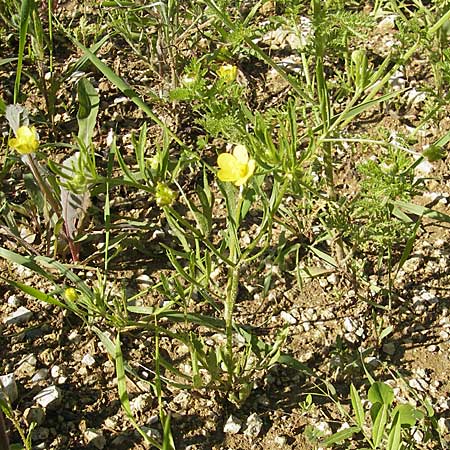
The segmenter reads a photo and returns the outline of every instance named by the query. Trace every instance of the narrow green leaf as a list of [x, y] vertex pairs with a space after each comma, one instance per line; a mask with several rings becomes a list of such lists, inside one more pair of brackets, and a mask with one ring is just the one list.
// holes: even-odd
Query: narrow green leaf
[[360, 432], [360, 427], [354, 426], [342, 430], [337, 432], [323, 440], [320, 444], [320, 446], [327, 447], [328, 447], [334, 444], [340, 443], [351, 437], [356, 433]]
[[99, 104], [99, 97], [95, 89], [88, 79], [83, 78], [78, 81], [77, 85], [79, 108], [77, 115], [78, 125], [79, 128], [78, 137], [87, 149], [90, 147], [94, 130], [95, 128]]
[[355, 413], [355, 418], [357, 425], [362, 429], [365, 419], [364, 411], [361, 399], [357, 390], [354, 386], [355, 385], [351, 384], [350, 389], [350, 393], [352, 406]]
[[31, 270], [37, 274], [42, 276], [52, 281], [54, 280], [53, 276], [44, 270], [39, 266], [35, 262], [33, 257], [22, 256], [4, 248], [0, 247], [0, 256], [9, 261], [27, 268]]
[[392, 202], [393, 205], [409, 213], [415, 214], [419, 216], [425, 216], [438, 221], [450, 223], [450, 216], [444, 213], [433, 210], [429, 208], [412, 203], [398, 200], [399, 201]]
[[401, 423], [399, 419], [399, 415], [397, 413], [394, 417], [394, 421], [390, 431], [388, 439], [387, 450], [398, 450], [400, 449], [401, 437]]
[[119, 397], [122, 407], [128, 418], [135, 428], [147, 443], [155, 446], [156, 448], [161, 449], [161, 445], [154, 439], [149, 436], [143, 431], [134, 418], [130, 405], [129, 400], [126, 383], [126, 379], [124, 361], [120, 341], [120, 335], [118, 334], [116, 338], [115, 347], [115, 354], [116, 370], [117, 382]]
[[17, 103], [20, 90], [20, 83], [22, 71], [24, 53], [29, 22], [32, 11], [35, 6], [35, 0], [22, 0], [21, 6], [20, 17], [19, 47], [18, 52], [18, 58], [16, 72], [16, 79], [15, 77], [13, 104]]
[[373, 424], [372, 432], [372, 436], [374, 447], [378, 448], [383, 439], [386, 425], [387, 421], [388, 411], [388, 406], [384, 403], [378, 412], [378, 413]]

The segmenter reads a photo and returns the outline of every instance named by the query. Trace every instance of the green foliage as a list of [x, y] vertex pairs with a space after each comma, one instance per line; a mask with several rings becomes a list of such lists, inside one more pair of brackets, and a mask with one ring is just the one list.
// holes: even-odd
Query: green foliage
[[[394, 407], [395, 399], [393, 388], [383, 382], [373, 381], [367, 393], [367, 399], [370, 403], [369, 411], [365, 406], [358, 391], [352, 383], [350, 387], [350, 392], [352, 411], [351, 418], [355, 425], [341, 430], [322, 440], [320, 445], [326, 447], [333, 447], [337, 444], [364, 439], [371, 449], [386, 449], [391, 450], [410, 449], [414, 448], [415, 442], [412, 437], [412, 431], [417, 424], [424, 423], [426, 413], [408, 403], [398, 403]], [[362, 439], [356, 437], [362, 434]]]

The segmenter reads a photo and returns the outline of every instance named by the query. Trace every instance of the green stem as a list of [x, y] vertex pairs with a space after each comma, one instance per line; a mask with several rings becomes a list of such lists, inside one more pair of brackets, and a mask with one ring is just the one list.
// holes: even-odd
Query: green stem
[[239, 242], [238, 230], [240, 222], [241, 209], [243, 202], [242, 191], [239, 191], [238, 202], [234, 218], [229, 218], [230, 231], [229, 240], [230, 259], [233, 264], [228, 270], [228, 280], [227, 289], [224, 312], [225, 326], [226, 328], [228, 369], [230, 378], [229, 383], [233, 384], [234, 372], [233, 345], [233, 312], [238, 293], [239, 275], [239, 267], [238, 260], [241, 256], [238, 256]]

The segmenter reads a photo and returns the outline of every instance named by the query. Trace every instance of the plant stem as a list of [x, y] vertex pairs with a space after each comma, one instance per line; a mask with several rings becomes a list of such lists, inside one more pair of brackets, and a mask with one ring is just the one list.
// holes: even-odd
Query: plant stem
[[76, 262], [79, 260], [79, 251], [73, 240], [69, 235], [67, 230], [67, 226], [62, 216], [62, 212], [61, 207], [55, 198], [47, 182], [43, 179], [41, 174], [40, 169], [36, 163], [33, 154], [27, 156], [26, 161], [28, 164], [34, 177], [46, 200], [47, 200], [54, 212], [58, 217], [63, 219], [64, 227], [64, 236], [67, 240], [73, 261]]
[[9, 448], [9, 441], [6, 429], [6, 426], [3, 413], [0, 409], [0, 449], [4, 450], [8, 450]]
[[233, 384], [234, 370], [233, 347], [233, 313], [238, 291], [239, 275], [238, 252], [239, 244], [238, 229], [240, 222], [240, 218], [243, 199], [241, 190], [238, 196], [238, 202], [234, 218], [229, 218], [229, 224], [231, 227], [229, 237], [230, 260], [234, 265], [228, 268], [228, 280], [225, 304], [224, 315], [226, 329], [227, 345], [228, 369], [230, 377], [230, 384]]

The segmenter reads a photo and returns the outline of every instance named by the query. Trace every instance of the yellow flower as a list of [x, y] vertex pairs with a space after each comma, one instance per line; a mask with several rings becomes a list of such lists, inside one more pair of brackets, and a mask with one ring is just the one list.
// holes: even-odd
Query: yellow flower
[[230, 64], [223, 64], [217, 71], [218, 76], [224, 81], [228, 83], [230, 83], [236, 80], [237, 74], [237, 67]]
[[37, 138], [35, 127], [22, 126], [17, 129], [16, 138], [11, 138], [9, 141], [9, 146], [14, 149], [21, 154], [27, 154], [36, 152], [39, 146], [39, 142]]
[[78, 295], [77, 291], [73, 288], [68, 288], [64, 290], [64, 295], [68, 301], [73, 302], [77, 301], [78, 297]]
[[255, 160], [249, 158], [247, 150], [244, 145], [236, 145], [233, 151], [233, 154], [227, 153], [223, 153], [218, 156], [217, 164], [219, 165], [218, 178], [222, 181], [232, 182], [237, 186], [243, 186], [253, 174], [256, 166]]

